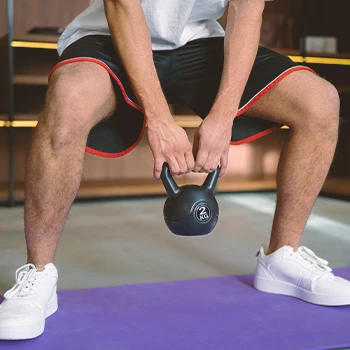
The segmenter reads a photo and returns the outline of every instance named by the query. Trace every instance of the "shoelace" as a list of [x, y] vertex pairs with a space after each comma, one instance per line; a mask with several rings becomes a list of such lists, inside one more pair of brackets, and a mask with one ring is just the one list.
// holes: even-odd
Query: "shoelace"
[[331, 272], [332, 270], [328, 265], [328, 261], [325, 260], [320, 258], [311, 250], [306, 247], [302, 246], [298, 249], [297, 253], [299, 253], [302, 258], [303, 258], [310, 263], [320, 272]]
[[26, 296], [33, 293], [35, 289], [38, 285], [39, 279], [37, 272], [37, 270], [33, 264], [27, 264], [16, 270], [16, 282], [14, 286], [3, 295], [7, 299], [13, 298], [15, 296], [21, 297]]

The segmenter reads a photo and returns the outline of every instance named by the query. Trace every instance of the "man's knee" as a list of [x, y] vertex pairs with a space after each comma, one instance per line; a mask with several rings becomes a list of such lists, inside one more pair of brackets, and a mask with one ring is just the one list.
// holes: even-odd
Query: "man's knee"
[[46, 130], [44, 131], [50, 139], [52, 147], [56, 149], [61, 147], [69, 142], [74, 137], [87, 137], [89, 119], [92, 119], [92, 111], [88, 108], [84, 109], [84, 103], [87, 96], [89, 94], [87, 89], [76, 81], [67, 77], [58, 77], [51, 81], [47, 95], [46, 104], [44, 109], [39, 118], [39, 127]]
[[[109, 79], [106, 84], [104, 93], [97, 92], [93, 76], [87, 76], [76, 70], [57, 70], [51, 78], [46, 100], [45, 107], [39, 118], [39, 126], [44, 129], [51, 141], [53, 148], [59, 148], [68, 143], [73, 139], [86, 139], [91, 128], [113, 111], [114, 105], [114, 96], [111, 96], [112, 92]], [[104, 84], [104, 82], [99, 82], [99, 86]], [[103, 86], [98, 87], [103, 88]]]
[[56, 73], [51, 79], [47, 95], [45, 109], [46, 114], [56, 122], [65, 124], [70, 123], [75, 125], [80, 124], [84, 124], [90, 120], [96, 111], [99, 101], [96, 100], [96, 92], [92, 82], [85, 78], [75, 75], [62, 74]]
[[319, 79], [319, 83], [315, 88], [311, 90], [309, 95], [304, 97], [302, 112], [302, 117], [300, 120], [304, 127], [310, 128], [312, 132], [322, 132], [323, 136], [328, 136], [336, 139], [338, 134], [340, 101], [337, 89], [331, 84], [323, 79]]

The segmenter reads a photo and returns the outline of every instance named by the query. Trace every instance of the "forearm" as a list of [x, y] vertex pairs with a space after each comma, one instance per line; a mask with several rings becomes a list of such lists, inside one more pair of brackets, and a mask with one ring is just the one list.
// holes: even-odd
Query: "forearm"
[[151, 41], [146, 20], [139, 0], [104, 0], [105, 11], [112, 39], [120, 57], [139, 103], [143, 109], [148, 122], [152, 119], [163, 118], [170, 114], [170, 112], [157, 75], [153, 60]]
[[264, 4], [264, 0], [231, 0], [229, 3], [224, 48], [224, 64], [222, 77], [220, 87], [214, 104], [210, 113], [224, 118], [233, 120], [237, 113], [240, 101], [254, 62], [258, 49]]

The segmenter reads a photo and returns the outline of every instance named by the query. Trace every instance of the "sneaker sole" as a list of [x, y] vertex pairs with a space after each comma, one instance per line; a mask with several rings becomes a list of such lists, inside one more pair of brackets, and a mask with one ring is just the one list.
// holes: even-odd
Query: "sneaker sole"
[[56, 312], [58, 308], [57, 294], [56, 292], [48, 304], [45, 311], [45, 318], [40, 324], [28, 325], [19, 326], [15, 327], [0, 327], [0, 340], [20, 340], [31, 339], [35, 338], [39, 336], [44, 332], [45, 326], [45, 319], [50, 316]]
[[300, 299], [309, 303], [326, 306], [335, 306], [350, 305], [350, 295], [338, 296], [334, 295], [330, 295], [316, 294], [291, 284], [285, 282], [266, 279], [256, 276], [255, 275], [254, 282], [254, 286], [257, 290], [273, 294], [277, 294], [289, 296], [294, 297]]

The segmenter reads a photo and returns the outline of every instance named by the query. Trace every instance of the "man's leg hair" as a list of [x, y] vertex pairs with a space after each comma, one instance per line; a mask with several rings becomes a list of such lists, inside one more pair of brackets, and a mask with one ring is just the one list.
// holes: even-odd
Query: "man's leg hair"
[[79, 188], [82, 176], [86, 141], [91, 128], [103, 119], [111, 115], [116, 110], [116, 98], [109, 75], [102, 67], [90, 62], [78, 62], [59, 67], [52, 75], [47, 95], [45, 108], [40, 115], [38, 125], [35, 131], [32, 143], [29, 149], [26, 162], [24, 215], [25, 223], [25, 234], [27, 246], [28, 263], [33, 263], [38, 270], [42, 270], [46, 263], [53, 262], [59, 239], [68, 215], [69, 210]]
[[338, 138], [339, 118], [339, 96], [336, 89], [329, 83], [309, 71], [299, 71], [291, 74], [285, 78], [256, 103], [247, 114], [252, 117], [263, 118], [286, 124], [290, 127], [289, 134], [281, 152], [277, 173], [277, 201], [268, 254], [273, 252], [285, 245], [290, 245], [296, 249], [300, 242], [301, 237], [315, 201], [324, 183], [333, 159]]

